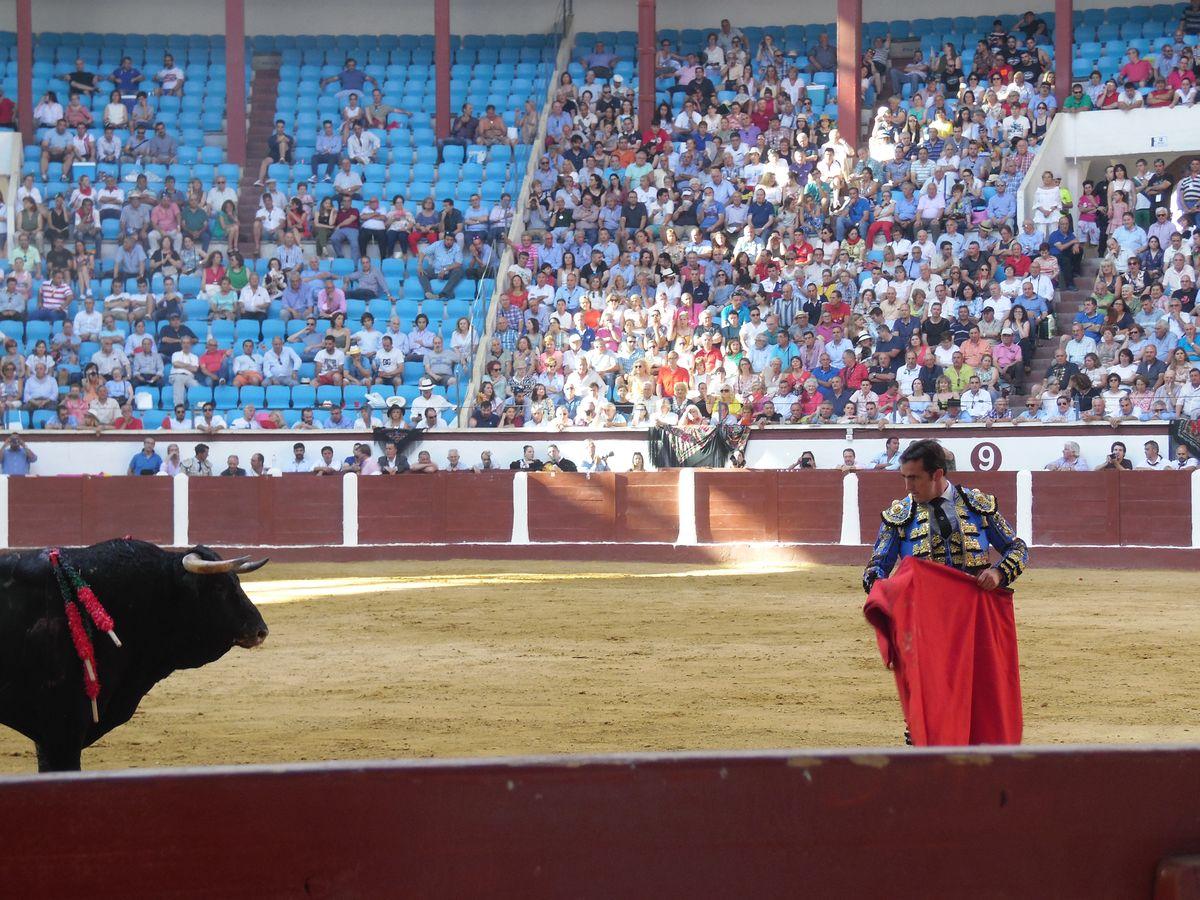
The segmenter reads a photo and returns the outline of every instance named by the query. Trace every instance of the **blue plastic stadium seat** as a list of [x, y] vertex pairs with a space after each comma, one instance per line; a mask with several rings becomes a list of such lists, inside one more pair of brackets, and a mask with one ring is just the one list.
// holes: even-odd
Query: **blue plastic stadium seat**
[[316, 403], [316, 391], [314, 386], [310, 385], [298, 385], [291, 388], [291, 401], [293, 409], [301, 409], [305, 407], [313, 407]]
[[320, 406], [326, 403], [339, 404], [343, 402], [342, 397], [342, 389], [334, 385], [319, 385], [316, 390], [316, 404]]
[[213, 402], [220, 409], [230, 409], [235, 408], [238, 404], [238, 389], [230, 385], [221, 385], [213, 388]]
[[213, 400], [213, 392], [211, 387], [199, 385], [193, 385], [188, 388], [186, 393], [187, 403], [189, 407], [196, 407]]

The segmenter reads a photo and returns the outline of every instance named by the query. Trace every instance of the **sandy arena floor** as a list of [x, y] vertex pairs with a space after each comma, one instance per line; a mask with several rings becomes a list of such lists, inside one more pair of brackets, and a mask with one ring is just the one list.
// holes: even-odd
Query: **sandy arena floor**
[[[273, 565], [245, 581], [272, 630], [262, 650], [236, 650], [204, 669], [176, 673], [146, 697], [134, 719], [84, 753], [84, 768], [376, 758], [647, 750], [897, 745], [903, 728], [892, 676], [882, 666], [871, 631], [863, 619], [858, 570], [844, 567], [729, 568], [581, 563], [459, 563]], [[1022, 580], [1017, 597], [1027, 743], [1200, 741], [1200, 608], [1180, 573], [1034, 570]], [[34, 772], [33, 746], [14, 732], [0, 728], [0, 773]]]

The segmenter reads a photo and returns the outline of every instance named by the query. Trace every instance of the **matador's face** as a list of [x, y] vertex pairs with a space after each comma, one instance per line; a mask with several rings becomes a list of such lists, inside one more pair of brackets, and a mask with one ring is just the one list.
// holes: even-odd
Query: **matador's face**
[[943, 493], [946, 487], [945, 471], [939, 468], [932, 473], [928, 472], [920, 461], [902, 462], [900, 472], [904, 480], [906, 488], [917, 502], [929, 502]]

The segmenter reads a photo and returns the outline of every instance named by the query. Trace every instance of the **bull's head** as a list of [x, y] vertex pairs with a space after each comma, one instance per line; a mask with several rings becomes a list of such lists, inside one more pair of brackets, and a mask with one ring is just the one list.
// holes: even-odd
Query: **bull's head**
[[267, 563], [267, 558], [253, 561], [247, 556], [222, 561], [210, 548], [199, 546], [186, 553], [180, 561], [184, 571], [196, 577], [192, 580], [201, 605], [198, 614], [216, 634], [209, 636], [223, 643], [226, 649], [233, 645], [251, 648], [261, 645], [268, 635], [268, 628], [260, 613], [241, 588], [237, 576], [255, 571]]

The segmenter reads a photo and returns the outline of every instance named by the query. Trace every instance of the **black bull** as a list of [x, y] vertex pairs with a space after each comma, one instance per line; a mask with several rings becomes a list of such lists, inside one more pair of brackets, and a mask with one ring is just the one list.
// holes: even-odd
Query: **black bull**
[[185, 552], [171, 552], [141, 541], [113, 540], [83, 548], [62, 551], [62, 558], [77, 568], [113, 618], [120, 648], [98, 631], [93, 638], [101, 690], [98, 698], [99, 722], [93, 721], [91, 704], [84, 691], [81, 665], [71, 640], [60, 590], [45, 550], [0, 556], [0, 722], [30, 738], [36, 745], [39, 771], [80, 770], [82, 750], [131, 718], [142, 698], [160, 681], [177, 669], [199, 667], [218, 659], [234, 646], [255, 647], [264, 641], [269, 631], [260, 613], [242, 590], [236, 573], [254, 570], [266, 562], [224, 561], [202, 545]]

